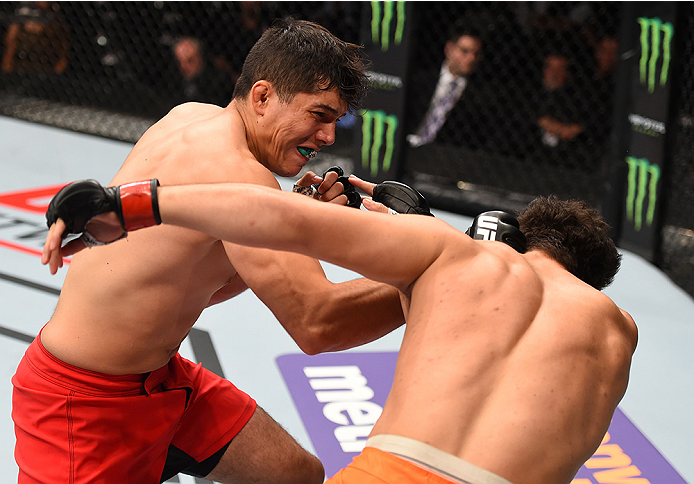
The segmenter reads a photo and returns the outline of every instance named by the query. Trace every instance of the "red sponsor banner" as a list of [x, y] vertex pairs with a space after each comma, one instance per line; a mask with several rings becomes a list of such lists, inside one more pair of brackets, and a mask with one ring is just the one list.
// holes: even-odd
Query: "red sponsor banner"
[[16, 209], [32, 213], [37, 213], [43, 215], [46, 211], [51, 198], [66, 184], [45, 187], [29, 189], [0, 194], [0, 204]]
[[[51, 199], [65, 184], [27, 189], [0, 194], [0, 247], [27, 254], [41, 256], [44, 241], [48, 230], [45, 220], [45, 213]], [[65, 257], [64, 262], [69, 264], [70, 259]]]

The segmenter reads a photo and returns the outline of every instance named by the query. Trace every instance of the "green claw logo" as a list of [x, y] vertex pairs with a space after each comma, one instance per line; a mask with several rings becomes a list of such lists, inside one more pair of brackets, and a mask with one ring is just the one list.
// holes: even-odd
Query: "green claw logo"
[[644, 158], [627, 157], [626, 162], [629, 168], [627, 179], [628, 183], [626, 202], [626, 211], [627, 219], [633, 222], [636, 231], [640, 231], [644, 220], [644, 204], [647, 198], [648, 203], [645, 215], [645, 221], [648, 226], [652, 225], [654, 218], [657, 196], [657, 189], [660, 176], [660, 168], [656, 165], [650, 164], [648, 160]]
[[396, 22], [393, 41], [398, 46], [402, 41], [405, 22], [405, 1], [371, 1], [372, 16], [371, 21], [371, 31], [373, 44], [381, 46], [382, 51], [386, 52], [390, 46], [391, 24], [395, 15]]
[[660, 18], [651, 18], [639, 17], [637, 21], [640, 27], [640, 35], [641, 55], [639, 63], [639, 72], [641, 84], [647, 85], [650, 93], [654, 92], [657, 74], [657, 65], [660, 58], [661, 46], [662, 48], [662, 61], [659, 79], [659, 83], [661, 87], [667, 83], [671, 57], [671, 43], [674, 33], [674, 29], [672, 23], [668, 22], [663, 23]]
[[362, 125], [362, 138], [361, 153], [362, 167], [370, 171], [371, 176], [377, 176], [381, 167], [383, 171], [388, 171], [391, 166], [395, 145], [395, 136], [398, 126], [398, 118], [394, 115], [387, 115], [383, 110], [361, 110], [360, 114], [363, 120]]

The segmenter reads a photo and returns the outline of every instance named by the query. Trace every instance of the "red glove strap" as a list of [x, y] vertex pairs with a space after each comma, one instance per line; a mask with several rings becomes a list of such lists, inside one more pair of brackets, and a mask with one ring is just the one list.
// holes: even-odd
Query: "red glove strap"
[[[153, 180], [134, 182], [121, 185], [119, 193], [124, 225], [126, 231], [135, 230], [155, 225], [161, 223], [158, 212], [158, 207], [155, 207], [156, 202], [153, 203], [153, 198], [152, 189], [156, 190], [157, 182]], [[154, 195], [156, 201], [156, 192]]]

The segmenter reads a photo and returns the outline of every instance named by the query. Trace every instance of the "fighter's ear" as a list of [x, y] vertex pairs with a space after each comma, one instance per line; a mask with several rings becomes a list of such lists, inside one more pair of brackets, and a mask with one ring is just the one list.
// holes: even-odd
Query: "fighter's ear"
[[260, 80], [255, 82], [251, 88], [250, 95], [251, 102], [256, 114], [263, 115], [268, 105], [268, 101], [273, 91], [272, 85], [267, 80]]

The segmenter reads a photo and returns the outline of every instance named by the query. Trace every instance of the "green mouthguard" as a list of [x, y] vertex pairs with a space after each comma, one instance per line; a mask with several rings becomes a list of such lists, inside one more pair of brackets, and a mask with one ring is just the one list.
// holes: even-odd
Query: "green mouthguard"
[[310, 149], [303, 147], [299, 147], [298, 150], [302, 155], [308, 157], [314, 151]]

